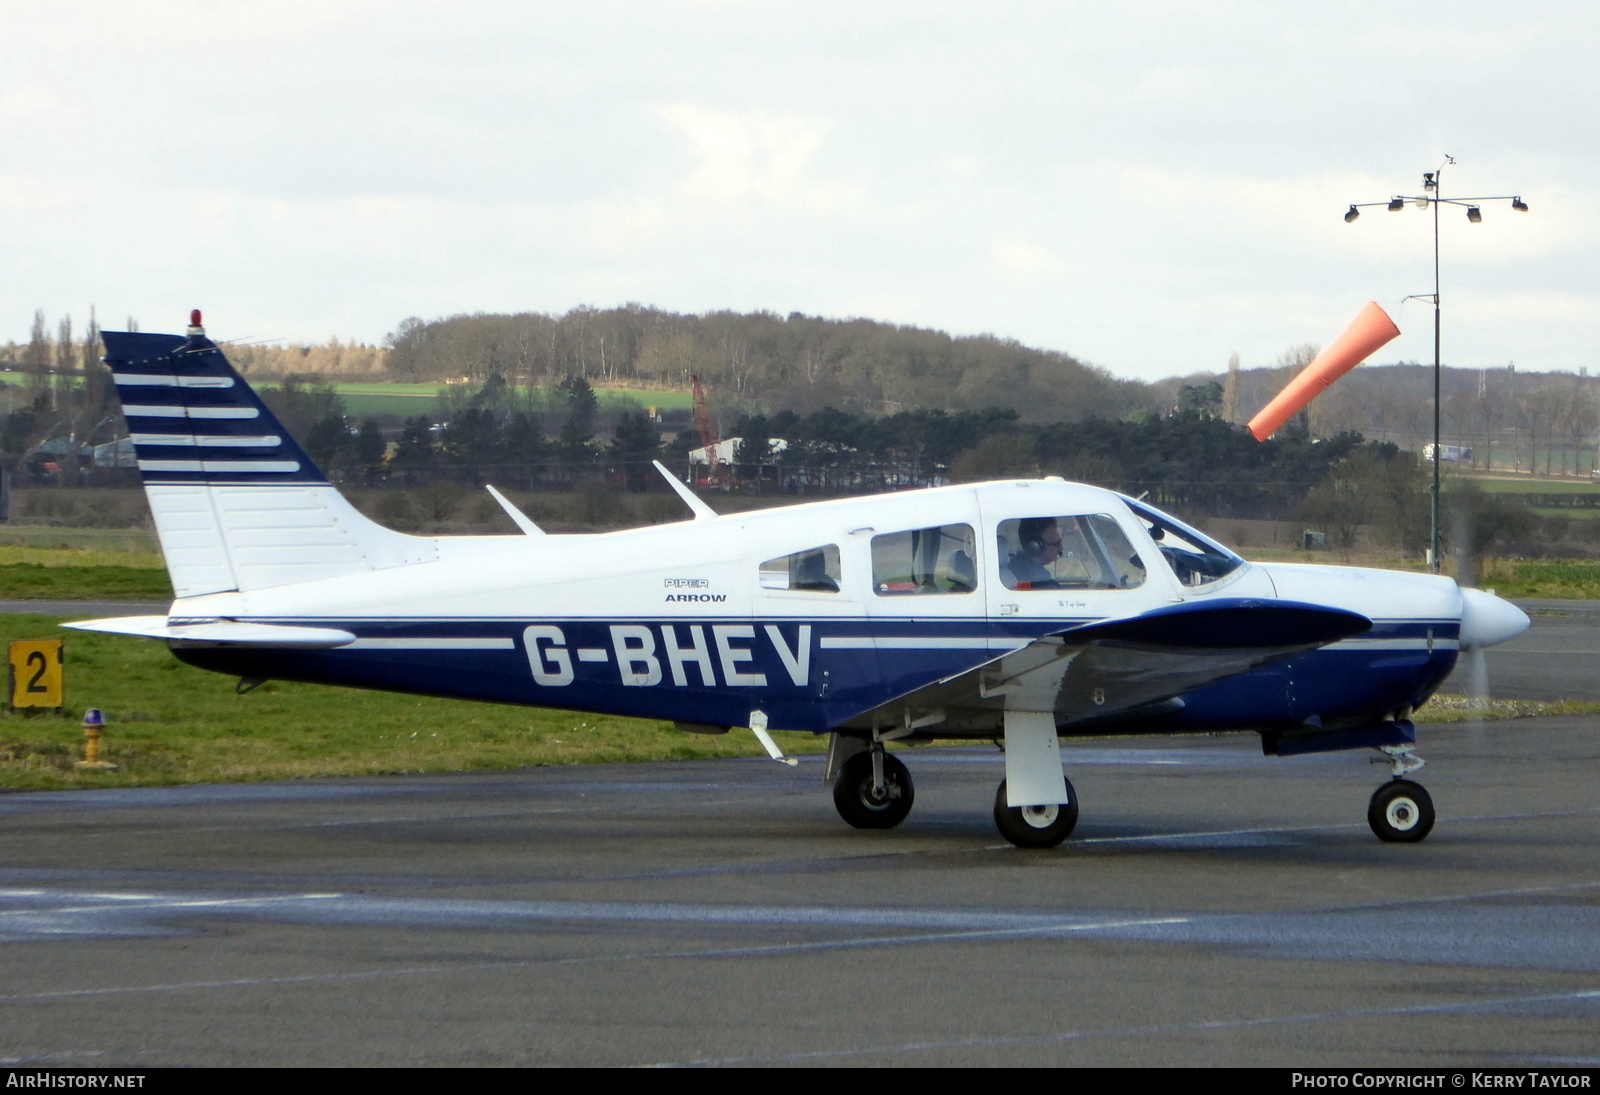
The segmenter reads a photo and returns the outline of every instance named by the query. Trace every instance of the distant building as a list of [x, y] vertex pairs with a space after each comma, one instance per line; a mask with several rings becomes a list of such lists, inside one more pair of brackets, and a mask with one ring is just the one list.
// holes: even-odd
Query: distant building
[[[704, 446], [689, 450], [688, 461], [690, 465], [708, 465], [713, 463], [730, 464], [734, 463], [736, 450], [743, 439], [736, 437], [714, 443], [712, 446]], [[771, 452], [775, 455], [786, 450], [789, 442], [782, 439], [772, 439]], [[715, 460], [711, 459], [711, 454], [715, 455]]]

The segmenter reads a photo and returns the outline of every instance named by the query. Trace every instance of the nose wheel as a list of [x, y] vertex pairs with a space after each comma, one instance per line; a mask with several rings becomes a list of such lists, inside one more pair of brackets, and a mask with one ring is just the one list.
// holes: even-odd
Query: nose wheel
[[1397, 778], [1379, 788], [1371, 798], [1368, 811], [1368, 822], [1374, 833], [1381, 841], [1404, 843], [1420, 842], [1430, 833], [1435, 821], [1435, 810], [1428, 792], [1420, 785], [1409, 780]]
[[994, 809], [994, 819], [1001, 834], [1011, 843], [1021, 848], [1052, 848], [1064, 841], [1072, 832], [1077, 822], [1079, 809], [1075, 791], [1070, 781], [1066, 781], [1067, 801], [1063, 803], [1012, 807], [1007, 805], [1006, 782], [1002, 781], [997, 790]]
[[[843, 763], [833, 789], [833, 798], [838, 813], [850, 825], [859, 829], [888, 829], [899, 825], [908, 815], [914, 803], [914, 788], [909, 770], [899, 759], [879, 749], [857, 753]], [[875, 759], [881, 764], [881, 775], [874, 771]]]

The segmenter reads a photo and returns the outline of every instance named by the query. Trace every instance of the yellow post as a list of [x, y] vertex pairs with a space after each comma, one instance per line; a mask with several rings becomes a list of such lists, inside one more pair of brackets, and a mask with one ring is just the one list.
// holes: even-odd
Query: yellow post
[[99, 747], [104, 721], [102, 712], [98, 709], [91, 708], [86, 711], [82, 724], [85, 732], [85, 759], [74, 766], [80, 769], [105, 770], [115, 770], [117, 765], [99, 760]]

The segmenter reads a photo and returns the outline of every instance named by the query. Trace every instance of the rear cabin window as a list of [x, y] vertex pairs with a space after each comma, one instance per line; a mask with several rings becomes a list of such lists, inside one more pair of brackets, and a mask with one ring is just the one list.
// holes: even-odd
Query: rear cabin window
[[1101, 589], [1134, 589], [1144, 583], [1147, 570], [1114, 517], [1104, 514], [1035, 517], [1002, 521], [997, 528], [997, 543], [1002, 583], [1011, 590]]
[[935, 594], [966, 594], [976, 590], [975, 535], [970, 525], [954, 524], [880, 535], [873, 538], [871, 545], [874, 592], [880, 596]]
[[839, 593], [841, 576], [839, 547], [830, 544], [793, 553], [763, 562], [759, 569], [759, 584], [762, 589], [831, 593]]

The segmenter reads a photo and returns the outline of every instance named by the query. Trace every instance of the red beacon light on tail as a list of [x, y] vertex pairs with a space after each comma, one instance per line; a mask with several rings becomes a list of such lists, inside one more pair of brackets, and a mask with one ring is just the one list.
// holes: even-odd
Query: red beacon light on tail
[[187, 332], [189, 336], [204, 335], [204, 330], [202, 324], [202, 314], [200, 309], [191, 309], [189, 326]]

